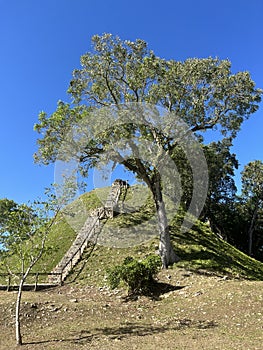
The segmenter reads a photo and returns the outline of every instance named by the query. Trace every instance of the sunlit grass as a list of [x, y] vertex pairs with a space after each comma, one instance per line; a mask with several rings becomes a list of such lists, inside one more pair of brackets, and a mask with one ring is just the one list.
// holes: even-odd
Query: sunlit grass
[[[154, 212], [154, 205], [149, 192], [145, 186], [137, 185], [129, 189], [123, 204], [122, 212], [107, 221], [98, 240], [100, 244], [95, 247], [91, 246], [87, 249], [82, 259], [68, 279], [74, 283], [104, 285], [106, 268], [119, 264], [126, 256], [143, 257], [150, 253], [154, 253], [158, 248], [158, 228]], [[227, 275], [231, 277], [263, 280], [263, 264], [249, 257], [215, 235], [210, 229], [207, 224], [197, 221], [188, 232], [181, 232], [181, 225], [184, 216], [183, 211], [178, 211], [171, 223], [170, 229], [172, 241], [176, 252], [181, 259], [174, 267], [182, 267], [200, 273], [206, 272], [221, 275]], [[85, 221], [89, 212], [97, 207], [102, 206], [109, 192], [109, 187], [92, 191], [83, 195], [66, 210], [64, 215], [60, 216], [50, 232], [46, 244], [47, 251], [32, 270], [36, 272], [50, 272], [61, 259], [68, 249], [76, 236], [76, 233], [72, 227], [81, 227]], [[13, 268], [19, 263], [15, 259], [9, 263]]]

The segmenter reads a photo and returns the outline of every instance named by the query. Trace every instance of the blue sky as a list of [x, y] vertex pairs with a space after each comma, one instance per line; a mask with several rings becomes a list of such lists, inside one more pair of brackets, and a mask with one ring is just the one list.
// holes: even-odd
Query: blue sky
[[[143, 1], [103, 0], [0, 0], [0, 72], [1, 82], [0, 87], [1, 115], [0, 144], [0, 198], [6, 197], [19, 202], [24, 202], [42, 195], [45, 188], [54, 181], [53, 167], [34, 165], [32, 156], [36, 148], [37, 134], [32, 130], [41, 110], [51, 113], [55, 110], [57, 101], [68, 99], [66, 92], [73, 69], [78, 68], [80, 56], [90, 50], [92, 35], [107, 32], [119, 35], [123, 39], [134, 40], [138, 38], [144, 39], [159, 57], [182, 60], [190, 57], [201, 57], [216, 56], [222, 59], [228, 58], [232, 63], [233, 72], [249, 70], [258, 87], [263, 87], [263, 27], [262, 22], [263, 0], [222, 0], [218, 1], [208, 0], [168, 0], [164, 1], [148, 0]], [[243, 165], [254, 159], [262, 159], [263, 139], [263, 109], [261, 104], [261, 109], [242, 125], [242, 129], [234, 143], [233, 151], [237, 154], [242, 169]]]

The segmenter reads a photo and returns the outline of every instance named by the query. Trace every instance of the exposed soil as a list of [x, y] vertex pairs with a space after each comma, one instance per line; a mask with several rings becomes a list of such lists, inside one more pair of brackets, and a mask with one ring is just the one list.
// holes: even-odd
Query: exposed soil
[[[183, 269], [174, 269], [159, 272], [159, 285], [155, 287], [151, 295], [128, 298], [125, 290], [110, 290], [106, 287], [97, 288], [92, 286], [80, 287], [74, 284], [44, 291], [23, 293], [22, 318], [23, 348], [36, 350], [49, 349], [69, 350], [80, 349], [139, 349], [146, 350], [154, 349], [233, 350], [261, 350], [263, 342], [263, 281], [232, 280], [225, 276], [219, 276], [193, 273]], [[0, 349], [15, 349], [14, 316], [16, 292], [0, 292]]]

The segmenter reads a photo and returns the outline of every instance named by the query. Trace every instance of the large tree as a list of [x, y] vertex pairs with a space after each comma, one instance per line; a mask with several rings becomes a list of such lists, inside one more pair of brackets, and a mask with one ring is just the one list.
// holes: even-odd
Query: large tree
[[243, 203], [243, 214], [245, 215], [248, 225], [248, 230], [247, 234], [248, 238], [248, 254], [252, 256], [253, 248], [254, 234], [257, 228], [261, 227], [261, 232], [259, 233], [261, 237], [260, 241], [262, 242], [262, 226], [263, 206], [263, 162], [259, 160], [255, 160], [248, 163], [244, 168], [241, 179], [242, 181], [242, 193], [241, 195]]
[[[75, 70], [68, 91], [72, 98], [71, 104], [59, 101], [56, 112], [49, 116], [43, 112], [39, 114], [39, 122], [34, 128], [43, 135], [38, 139], [39, 149], [35, 157], [36, 161], [48, 164], [64, 156], [61, 147], [69, 131], [83, 119], [89, 121], [88, 125], [93, 131], [93, 137], [89, 137], [78, 153], [84, 175], [88, 169], [97, 165], [103, 158], [105, 154], [110, 155], [113, 161], [121, 163], [145, 182], [151, 191], [155, 201], [160, 233], [160, 253], [164, 268], [175, 262], [177, 258], [171, 245], [163, 196], [164, 185], [162, 181], [160, 168], [164, 168], [160, 161], [166, 157], [174, 159], [181, 148], [188, 158], [189, 151], [188, 144], [190, 133], [197, 134], [209, 129], [218, 129], [225, 136], [234, 138], [244, 119], [257, 110], [262, 90], [257, 89], [248, 72], [232, 73], [230, 61], [213, 58], [199, 59], [195, 58], [182, 61], [160, 59], [154, 54], [143, 40], [125, 41], [108, 33], [101, 36], [96, 35], [92, 38], [93, 50], [81, 56], [81, 68]], [[94, 111], [104, 108], [119, 110], [130, 102], [137, 103], [149, 103], [163, 108], [167, 113], [162, 113], [157, 123], [146, 117], [144, 112], [136, 113], [141, 116], [137, 122], [112, 123], [117, 113], [105, 113], [103, 122], [103, 113], [94, 118]], [[151, 163], [148, 156], [146, 160], [141, 158], [142, 149], [139, 145], [142, 141], [151, 143], [154, 147], [154, 159]], [[113, 143], [123, 138], [128, 141], [124, 143], [130, 150], [129, 157], [123, 156], [124, 152], [120, 145], [117, 153]], [[180, 131], [180, 121], [186, 123], [187, 127]], [[68, 148], [73, 148], [74, 141]], [[155, 112], [150, 114], [158, 113], [158, 107]]]
[[229, 222], [229, 216], [235, 201], [236, 191], [237, 191], [234, 180], [234, 173], [238, 166], [238, 162], [235, 154], [231, 153], [230, 149], [232, 145], [231, 139], [224, 138], [222, 141], [214, 142], [204, 146], [204, 150], [207, 161], [209, 173], [209, 186], [205, 206], [202, 215], [205, 220], [209, 220], [212, 229], [221, 236], [228, 240], [229, 226], [231, 226], [231, 222]]

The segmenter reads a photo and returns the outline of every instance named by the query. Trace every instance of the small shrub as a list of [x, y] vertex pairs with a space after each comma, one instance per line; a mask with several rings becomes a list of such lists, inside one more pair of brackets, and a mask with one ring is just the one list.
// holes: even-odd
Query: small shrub
[[110, 288], [114, 289], [118, 287], [122, 281], [126, 283], [128, 287], [128, 294], [134, 294], [143, 293], [149, 291], [151, 285], [154, 281], [154, 277], [155, 277], [158, 271], [161, 266], [161, 260], [159, 256], [155, 255], [150, 255], [141, 261], [136, 260], [132, 257], [126, 257], [121, 265], [115, 266], [114, 268], [107, 270], [107, 278]]

